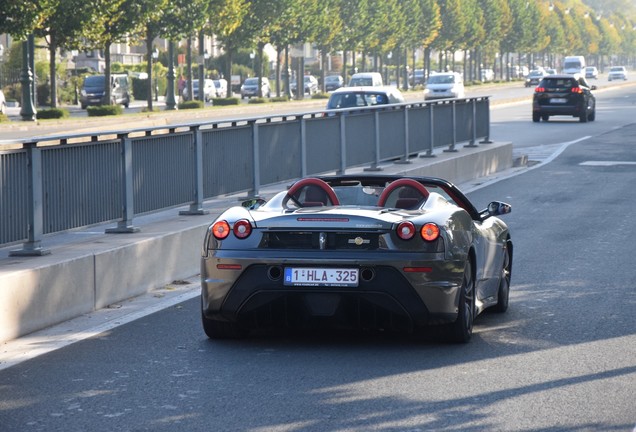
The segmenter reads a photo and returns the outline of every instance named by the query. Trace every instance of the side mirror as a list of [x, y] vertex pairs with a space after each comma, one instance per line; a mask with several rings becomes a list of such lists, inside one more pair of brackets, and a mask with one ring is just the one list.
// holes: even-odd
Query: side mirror
[[485, 212], [487, 216], [495, 216], [507, 214], [512, 211], [511, 205], [506, 203], [497, 201], [492, 201], [488, 206]]

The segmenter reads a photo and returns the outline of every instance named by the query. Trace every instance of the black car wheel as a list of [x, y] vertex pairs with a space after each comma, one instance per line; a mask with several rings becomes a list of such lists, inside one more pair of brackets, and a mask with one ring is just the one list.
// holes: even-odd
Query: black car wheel
[[502, 272], [498, 292], [498, 299], [497, 303], [493, 308], [494, 311], [502, 313], [508, 309], [511, 277], [511, 269], [512, 265], [510, 245], [508, 244], [504, 254], [504, 259], [502, 267]]
[[588, 118], [590, 122], [595, 120], [595, 108], [590, 114]]
[[542, 120], [546, 122], [550, 120], [549, 119], [550, 116], [546, 114], [542, 115]]
[[450, 341], [457, 343], [466, 343], [470, 341], [472, 335], [474, 318], [475, 304], [475, 287], [472, 272], [471, 260], [467, 260], [465, 267], [458, 307], [458, 316], [455, 322], [450, 325]]
[[242, 327], [235, 323], [220, 321], [209, 319], [202, 315], [202, 323], [204, 331], [209, 338], [214, 339], [235, 339], [245, 337], [248, 332]]
[[534, 113], [533, 111], [533, 122], [539, 122], [540, 120], [540, 114], [538, 113]]
[[588, 121], [588, 114], [587, 110], [584, 110], [579, 117], [579, 121], [584, 123]]

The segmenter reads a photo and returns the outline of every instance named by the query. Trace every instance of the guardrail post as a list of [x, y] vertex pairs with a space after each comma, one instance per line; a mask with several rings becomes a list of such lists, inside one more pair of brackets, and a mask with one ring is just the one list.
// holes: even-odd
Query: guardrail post
[[409, 106], [405, 106], [403, 111], [404, 119], [404, 125], [405, 147], [405, 152], [403, 157], [393, 163], [397, 164], [410, 164], [413, 162], [409, 161], [410, 150], [409, 144]]
[[346, 116], [341, 113], [337, 115], [339, 115], [340, 137], [340, 168], [337, 172], [338, 175], [344, 175], [346, 170], [346, 124], [345, 122]]
[[23, 248], [18, 250], [13, 250], [9, 252], [9, 256], [39, 256], [51, 254], [50, 250], [41, 247], [41, 240], [43, 236], [44, 227], [43, 218], [43, 199], [41, 149], [37, 147], [37, 143], [34, 142], [25, 144], [27, 153], [28, 175], [28, 210], [27, 241], [23, 244]]
[[193, 131], [195, 163], [194, 170], [195, 181], [194, 200], [190, 205], [189, 209], [178, 213], [181, 215], [202, 215], [210, 213], [203, 209], [203, 160], [203, 143], [202, 132], [199, 126], [195, 126], [190, 129]]
[[123, 189], [122, 187], [123, 199], [122, 218], [118, 223], [117, 227], [106, 229], [104, 233], [122, 234], [140, 232], [139, 228], [132, 225], [132, 221], [134, 216], [134, 198], [132, 140], [127, 134], [117, 136], [121, 143], [121, 159], [123, 178]]
[[433, 154], [434, 144], [434, 104], [428, 104], [429, 112], [429, 132], [430, 146], [424, 155], [419, 156], [424, 158], [424, 157], [428, 158], [437, 157]]
[[471, 139], [468, 144], [463, 147], [468, 148], [472, 148], [477, 147], [476, 142], [477, 137], [476, 136], [477, 132], [476, 117], [476, 100], [471, 98], [472, 118], [471, 128], [472, 134]]
[[374, 112], [374, 131], [375, 153], [375, 159], [373, 163], [372, 163], [370, 167], [364, 169], [363, 171], [382, 171], [382, 168], [378, 167], [380, 156], [380, 143], [379, 120], [379, 113], [376, 109]]
[[306, 127], [306, 123], [305, 119], [301, 117], [300, 122], [300, 149], [301, 177], [305, 177], [307, 174], [307, 156]]
[[248, 193], [248, 198], [255, 198], [259, 197], [260, 181], [260, 151], [259, 128], [258, 124], [255, 120], [250, 123], [252, 124], [253, 164], [253, 182], [252, 189], [251, 193]]
[[489, 103], [490, 99], [489, 98], [485, 98], [486, 110], [486, 114], [487, 118], [486, 123], [487, 130], [487, 134], [484, 139], [479, 143], [483, 144], [489, 144], [493, 142], [489, 139], [490, 127], [490, 114]]
[[445, 152], [455, 152], [459, 151], [455, 148], [456, 144], [456, 105], [455, 101], [452, 101], [452, 130], [453, 128], [452, 135], [452, 143], [450, 144], [448, 149], [442, 150]]

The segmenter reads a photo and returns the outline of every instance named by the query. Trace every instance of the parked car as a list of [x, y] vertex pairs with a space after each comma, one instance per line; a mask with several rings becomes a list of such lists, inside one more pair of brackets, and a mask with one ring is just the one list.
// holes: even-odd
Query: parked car
[[465, 98], [465, 93], [463, 79], [460, 73], [454, 72], [446, 72], [442, 73], [436, 73], [432, 74], [428, 77], [424, 93], [425, 100], [448, 98]]
[[534, 69], [529, 72], [526, 78], [524, 86], [527, 87], [535, 86], [547, 75], [544, 69]]
[[[318, 92], [318, 82], [316, 78], [312, 75], [303, 75], [304, 90], [304, 94], [312, 95]], [[297, 87], [297, 81], [293, 79], [290, 83], [290, 88], [292, 93], [296, 93]]]
[[611, 66], [608, 75], [608, 80], [610, 81], [619, 79], [626, 80], [627, 80], [627, 71], [626, 67], [622, 66]]
[[484, 82], [493, 81], [494, 79], [494, 73], [493, 69], [481, 69], [481, 81]]
[[332, 91], [337, 89], [343, 86], [344, 84], [344, 80], [342, 76], [340, 75], [330, 75], [325, 77], [325, 91]]
[[236, 338], [245, 336], [253, 329], [283, 327], [295, 328], [330, 326], [416, 333], [428, 332], [431, 324], [443, 326], [449, 341], [464, 343], [470, 341], [475, 317], [487, 309], [505, 313], [508, 308], [513, 252], [510, 230], [499, 216], [510, 213], [511, 205], [495, 200], [479, 211], [458, 188], [449, 182], [438, 178], [362, 174], [303, 178], [267, 201], [254, 199], [226, 210], [213, 221], [205, 232], [201, 260], [201, 312], [203, 329], [209, 338]]
[[[216, 96], [216, 89], [213, 79], [204, 79], [204, 84], [203, 93], [205, 102], [209, 102], [212, 98]], [[199, 98], [199, 80], [195, 78], [192, 82], [193, 88], [193, 99], [196, 100]], [[183, 95], [184, 99], [188, 100], [188, 86], [187, 83], [183, 91]]]
[[369, 86], [383, 86], [383, 82], [382, 75], [376, 72], [362, 72], [360, 73], [356, 73], [352, 75], [350, 80], [348, 86], [352, 87]]
[[[240, 90], [242, 99], [246, 98], [257, 97], [259, 96], [259, 89], [258, 85], [259, 79], [258, 77], [252, 77], [245, 80]], [[262, 97], [269, 98], [270, 96], [270, 86], [268, 78], [264, 77], [261, 77], [261, 93]]]
[[546, 75], [551, 75], [556, 74], [558, 73], [556, 69], [552, 68], [545, 68], [545, 71]]
[[228, 86], [227, 80], [223, 79], [216, 79], [214, 80], [213, 80], [215, 88], [215, 91], [216, 97], [228, 97], [231, 96], [227, 94]]
[[0, 88], [0, 114], [5, 115], [7, 111], [6, 110], [6, 100], [3, 92]]
[[331, 109], [350, 108], [401, 103], [405, 102], [404, 97], [398, 88], [385, 86], [381, 87], [364, 87], [342, 87], [332, 92], [327, 104], [327, 109]]
[[425, 70], [423, 69], [415, 69], [412, 74], [411, 77], [411, 84], [412, 86], [423, 85], [425, 84], [426, 78]]
[[595, 97], [592, 92], [597, 87], [593, 85], [590, 86], [582, 75], [559, 74], [544, 77], [535, 89], [533, 97], [532, 114], [533, 122], [548, 121], [551, 116], [559, 115], [560, 116], [565, 115], [579, 118], [580, 122], [595, 121]]
[[82, 109], [86, 109], [89, 105], [113, 105], [120, 104], [128, 108], [131, 99], [129, 89], [128, 75], [124, 74], [110, 74], [111, 99], [109, 102], [106, 97], [106, 79], [105, 75], [90, 75], [85, 77], [80, 92], [80, 105]]
[[590, 66], [585, 68], [585, 78], [594, 78], [594, 79], [598, 78], [598, 70], [596, 67]]

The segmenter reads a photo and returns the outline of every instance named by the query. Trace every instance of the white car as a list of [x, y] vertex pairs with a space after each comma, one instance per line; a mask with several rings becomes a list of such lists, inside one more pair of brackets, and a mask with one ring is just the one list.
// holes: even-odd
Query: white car
[[612, 66], [609, 71], [608, 78], [609, 82], [610, 81], [618, 79], [627, 80], [627, 71], [625, 67], [623, 66]]
[[[216, 94], [216, 88], [212, 79], [204, 79], [204, 86], [203, 93], [205, 102], [209, 102]], [[194, 100], [198, 99], [199, 95], [199, 80], [195, 78], [192, 82], [193, 86], [193, 90]], [[183, 92], [183, 96], [187, 101], [188, 97], [188, 87], [187, 84]]]
[[227, 85], [227, 80], [223, 79], [216, 79], [214, 80], [213, 80], [215, 87], [216, 98], [217, 97], [230, 97], [227, 93], [228, 86]]
[[0, 114], [4, 115], [5, 113], [6, 115], [6, 102], [4, 94], [2, 90], [0, 90]]
[[426, 83], [424, 94], [425, 101], [426, 100], [452, 98], [464, 98], [465, 96], [464, 85], [462, 75], [456, 72], [446, 72], [442, 73], [435, 73], [430, 75]]

